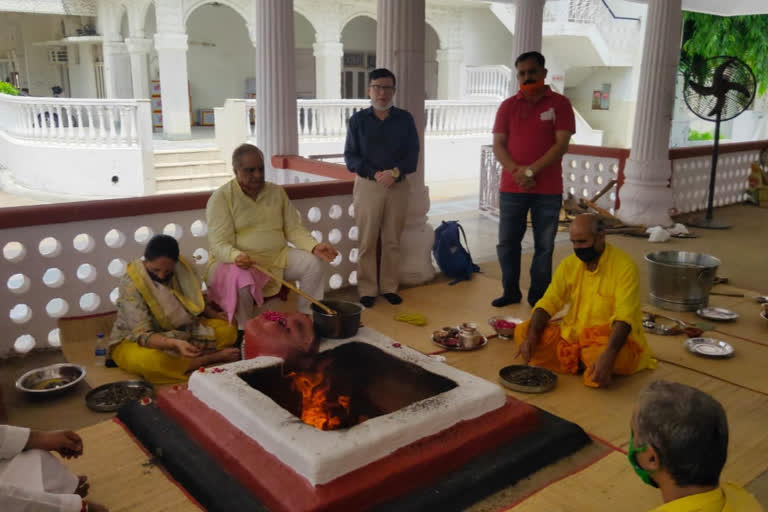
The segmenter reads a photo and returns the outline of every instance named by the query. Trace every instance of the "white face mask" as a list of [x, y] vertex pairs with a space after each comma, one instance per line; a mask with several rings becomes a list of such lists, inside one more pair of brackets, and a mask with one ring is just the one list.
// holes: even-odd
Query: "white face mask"
[[390, 109], [393, 105], [393, 101], [390, 101], [387, 105], [383, 106], [379, 106], [372, 100], [371, 99], [371, 104], [374, 109], [374, 110], [381, 111], [386, 111]]

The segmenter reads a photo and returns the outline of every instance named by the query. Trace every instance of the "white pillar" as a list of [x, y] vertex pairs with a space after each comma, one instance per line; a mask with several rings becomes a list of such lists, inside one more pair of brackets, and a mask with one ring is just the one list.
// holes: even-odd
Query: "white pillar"
[[103, 70], [104, 90], [105, 98], [109, 99], [118, 98], [116, 82], [118, 73], [118, 63], [119, 57], [123, 50], [124, 43], [114, 40], [108, 40], [105, 38], [103, 45]]
[[316, 79], [316, 99], [341, 99], [341, 77], [343, 49], [343, 45], [336, 41], [325, 41], [313, 43], [313, 51], [315, 59]]
[[437, 51], [438, 73], [438, 91], [437, 98], [441, 100], [446, 99], [460, 99], [462, 92], [462, 68], [464, 61], [464, 52], [462, 48], [450, 48], [446, 49], [440, 49]]
[[71, 93], [72, 97], [89, 98], [97, 98], [95, 68], [94, 47], [93, 43], [78, 43], [79, 60], [79, 64], [75, 65], [69, 63]]
[[149, 87], [149, 83], [148, 60], [152, 45], [152, 40], [144, 38], [130, 38], [125, 40], [130, 57], [133, 94], [133, 98], [150, 98]]
[[668, 154], [674, 96], [675, 76], [679, 57], [682, 19], [681, 0], [649, 0], [639, 88], [630, 156], [625, 165], [625, 181], [619, 192], [620, 206], [617, 214], [626, 224], [660, 225], [667, 226], [673, 224], [668, 212], [673, 206], [673, 197], [669, 182], [671, 166]]
[[543, 15], [545, 0], [516, 0], [515, 25], [513, 45], [513, 59], [510, 67], [513, 69], [513, 82], [515, 85], [512, 92], [516, 92], [518, 88], [517, 85], [516, 73], [514, 70], [514, 61], [520, 54], [531, 51], [542, 52], [542, 33]]
[[159, 64], [163, 123], [163, 131], [165, 139], [184, 139], [191, 138], [189, 93], [187, 67], [187, 35], [182, 33], [155, 33], [155, 47], [157, 51]]
[[427, 214], [430, 205], [429, 192], [424, 180], [424, 139], [425, 91], [424, 60], [425, 0], [378, 0], [377, 11], [378, 22], [377, 39], [377, 67], [389, 68], [395, 75], [397, 80], [396, 105], [409, 111], [413, 116], [420, 141], [419, 165], [416, 172], [407, 177], [410, 189], [407, 221], [401, 240], [401, 258], [400, 283], [409, 285], [420, 284], [434, 277], [434, 271], [431, 260], [431, 249], [434, 239], [433, 229], [427, 222]]
[[266, 179], [273, 182], [282, 183], [282, 174], [278, 174], [270, 165], [271, 157], [279, 154], [298, 155], [297, 104], [295, 69], [295, 57], [293, 0], [256, 0], [255, 34], [256, 64], [256, 97], [257, 105], [255, 114], [257, 142], [265, 157]]

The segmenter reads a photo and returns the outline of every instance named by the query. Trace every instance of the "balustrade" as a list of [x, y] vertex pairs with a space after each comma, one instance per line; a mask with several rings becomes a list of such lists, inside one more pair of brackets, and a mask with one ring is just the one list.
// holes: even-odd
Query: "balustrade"
[[149, 104], [147, 100], [99, 100], [8, 96], [0, 94], [0, 130], [12, 137], [36, 143], [52, 145], [123, 146], [131, 147], [140, 145], [143, 130], [151, 132], [149, 121]]

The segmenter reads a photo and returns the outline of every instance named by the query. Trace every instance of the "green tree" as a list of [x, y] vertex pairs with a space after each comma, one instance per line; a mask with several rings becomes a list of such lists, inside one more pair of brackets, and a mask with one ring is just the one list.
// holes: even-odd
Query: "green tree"
[[758, 94], [764, 94], [768, 85], [768, 15], [733, 16], [725, 17], [693, 12], [684, 12], [683, 43], [681, 55], [681, 68], [689, 67], [694, 74], [704, 59], [722, 55], [729, 55], [739, 57], [753, 69], [758, 86]]
[[11, 95], [15, 95], [14, 96], [19, 94], [17, 89], [11, 84], [3, 81], [0, 81], [0, 93]]

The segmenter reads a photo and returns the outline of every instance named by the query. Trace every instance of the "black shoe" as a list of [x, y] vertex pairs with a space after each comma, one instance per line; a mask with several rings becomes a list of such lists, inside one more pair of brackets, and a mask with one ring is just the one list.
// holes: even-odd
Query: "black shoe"
[[386, 293], [382, 295], [389, 303], [394, 305], [402, 303], [402, 299], [398, 294], [394, 293]]
[[511, 297], [501, 296], [501, 297], [494, 299], [491, 304], [495, 307], [502, 307], [513, 304], [517, 304], [521, 302], [522, 297]]
[[360, 297], [360, 302], [364, 307], [369, 308], [373, 307], [373, 306], [375, 302], [376, 298], [372, 296], [364, 296]]

